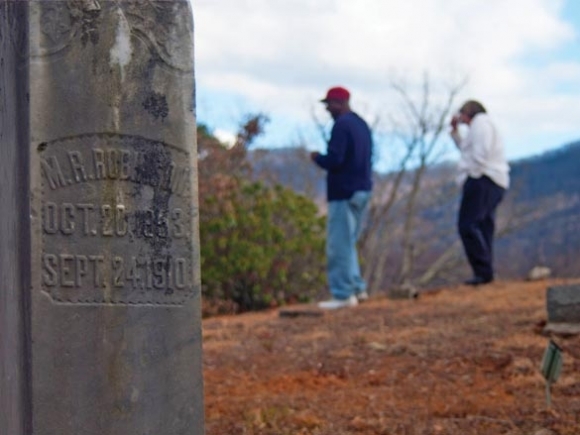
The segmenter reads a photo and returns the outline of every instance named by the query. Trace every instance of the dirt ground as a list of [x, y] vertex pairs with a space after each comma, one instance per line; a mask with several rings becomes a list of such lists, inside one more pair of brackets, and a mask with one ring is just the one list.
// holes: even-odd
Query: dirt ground
[[280, 310], [208, 319], [203, 322], [206, 435], [251, 434], [290, 434], [335, 435], [348, 434], [391, 435], [503, 434], [516, 435], [580, 435], [580, 336], [552, 337], [564, 350], [564, 363], [561, 376], [551, 389], [552, 407], [547, 407], [545, 383], [539, 369], [549, 339], [541, 331], [546, 319], [546, 288], [566, 281], [498, 282], [476, 289], [460, 286], [423, 294], [416, 300], [391, 300], [379, 295], [356, 307], [329, 312], [319, 317], [304, 315], [296, 317], [280, 316]]

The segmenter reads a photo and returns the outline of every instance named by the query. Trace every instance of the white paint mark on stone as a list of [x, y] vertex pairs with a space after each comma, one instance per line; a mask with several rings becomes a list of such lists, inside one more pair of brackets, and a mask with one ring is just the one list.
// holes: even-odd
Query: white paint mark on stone
[[119, 17], [115, 43], [110, 52], [110, 60], [111, 66], [118, 65], [121, 70], [121, 80], [124, 81], [125, 72], [124, 74], [125, 67], [131, 62], [132, 55], [131, 36], [131, 28], [120, 7], [117, 12]]
[[137, 388], [133, 387], [132, 386], [131, 401], [132, 403], [136, 403], [138, 401], [140, 394], [139, 390]]

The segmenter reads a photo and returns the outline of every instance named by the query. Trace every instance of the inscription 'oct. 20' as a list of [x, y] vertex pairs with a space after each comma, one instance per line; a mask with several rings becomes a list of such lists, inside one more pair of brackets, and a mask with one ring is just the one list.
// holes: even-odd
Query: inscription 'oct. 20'
[[113, 205], [107, 204], [98, 205], [86, 203], [67, 203], [59, 204], [52, 202], [46, 202], [43, 207], [43, 232], [50, 235], [60, 234], [68, 236], [76, 235], [84, 237], [89, 236], [119, 237], [134, 236], [148, 238], [183, 238], [188, 236], [185, 218], [185, 212], [179, 208], [175, 208], [167, 212], [162, 212], [150, 210], [130, 212], [124, 204]]

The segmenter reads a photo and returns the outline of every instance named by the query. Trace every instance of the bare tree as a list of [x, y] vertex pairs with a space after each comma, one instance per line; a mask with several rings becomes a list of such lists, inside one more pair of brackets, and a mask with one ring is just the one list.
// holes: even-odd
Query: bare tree
[[422, 187], [423, 181], [427, 168], [437, 162], [439, 156], [440, 138], [442, 133], [447, 126], [447, 120], [457, 95], [464, 84], [457, 85], [449, 89], [442, 104], [438, 106], [434, 101], [429, 76], [425, 73], [418, 102], [414, 100], [403, 86], [394, 83], [393, 87], [403, 102], [407, 116], [407, 123], [399, 134], [407, 149], [415, 149], [418, 166], [413, 172], [411, 189], [406, 201], [404, 226], [402, 243], [403, 247], [402, 263], [398, 279], [399, 283], [406, 283], [410, 281], [413, 270], [415, 257], [415, 242], [413, 235], [418, 197]]
[[[426, 72], [418, 88], [410, 86], [401, 81], [392, 82], [391, 87], [399, 102], [397, 113], [390, 115], [391, 131], [394, 145], [404, 150], [395, 170], [386, 185], [388, 193], [375, 195], [375, 200], [372, 205], [369, 222], [362, 244], [365, 259], [365, 277], [374, 291], [385, 284], [386, 267], [393, 250], [400, 255], [398, 270], [390, 270], [395, 276], [388, 280], [392, 284], [410, 283], [413, 277], [415, 258], [421, 249], [415, 236], [416, 218], [428, 168], [436, 164], [441, 158], [445, 144], [441, 137], [447, 126], [447, 121], [458, 94], [465, 85], [465, 81], [446, 87], [441, 92], [435, 85]], [[400, 249], [393, 249], [394, 239], [400, 240]], [[392, 227], [396, 213], [397, 217], [396, 228]]]

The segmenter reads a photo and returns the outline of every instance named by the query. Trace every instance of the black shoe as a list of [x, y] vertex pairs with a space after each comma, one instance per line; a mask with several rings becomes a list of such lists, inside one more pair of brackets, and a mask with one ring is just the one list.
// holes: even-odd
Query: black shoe
[[484, 278], [476, 276], [464, 282], [465, 285], [476, 286], [482, 285], [485, 284], [493, 282], [493, 278]]

